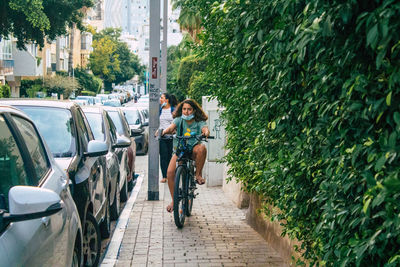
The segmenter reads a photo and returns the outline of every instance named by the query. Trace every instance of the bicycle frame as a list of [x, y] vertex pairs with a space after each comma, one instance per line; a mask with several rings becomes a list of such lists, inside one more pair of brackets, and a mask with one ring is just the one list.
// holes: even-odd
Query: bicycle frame
[[200, 141], [206, 137], [202, 136], [174, 136], [178, 139], [177, 156], [177, 167], [175, 173], [175, 179], [174, 194], [173, 198], [174, 202], [174, 219], [175, 223], [178, 228], [182, 228], [185, 220], [185, 216], [190, 216], [191, 214], [193, 204], [193, 200], [196, 196], [194, 192], [195, 192], [196, 188], [195, 177], [195, 166], [194, 161], [191, 157], [191, 152], [188, 145], [188, 140], [191, 138], [195, 138]]

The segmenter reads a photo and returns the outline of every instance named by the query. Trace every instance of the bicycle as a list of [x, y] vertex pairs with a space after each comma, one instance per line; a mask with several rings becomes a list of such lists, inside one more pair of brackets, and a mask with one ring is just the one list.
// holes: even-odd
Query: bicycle
[[188, 145], [188, 139], [194, 138], [199, 141], [202, 141], [208, 139], [215, 139], [211, 136], [207, 137], [200, 135], [182, 136], [178, 136], [174, 135], [174, 138], [178, 139], [177, 154], [178, 158], [177, 159], [178, 165], [175, 172], [175, 182], [173, 200], [173, 207], [174, 219], [175, 223], [178, 228], [182, 228], [184, 224], [186, 216], [191, 216], [194, 198], [199, 194], [195, 194], [196, 187], [195, 172], [195, 166], [194, 161], [191, 157], [191, 153], [190, 149]]

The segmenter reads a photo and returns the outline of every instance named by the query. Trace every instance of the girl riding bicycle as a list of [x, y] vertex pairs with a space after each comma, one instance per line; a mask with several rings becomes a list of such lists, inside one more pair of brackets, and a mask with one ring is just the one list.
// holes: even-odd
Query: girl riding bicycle
[[[180, 103], [175, 112], [175, 118], [170, 126], [162, 131], [161, 135], [174, 133], [176, 129], [178, 136], [198, 135], [200, 134], [208, 137], [210, 133], [206, 124], [208, 117], [196, 101], [191, 99], [187, 99]], [[207, 151], [205, 145], [195, 139], [189, 139], [188, 142], [192, 152], [192, 159], [195, 160], [196, 170], [195, 176], [196, 180], [199, 185], [204, 184], [205, 180], [202, 176], [202, 170], [205, 162]], [[167, 176], [168, 184], [172, 199], [174, 194], [174, 179], [176, 167], [177, 156], [175, 152], [170, 161], [167, 172]], [[167, 211], [172, 213], [173, 207], [173, 203], [167, 206]], [[176, 142], [174, 139], [174, 149], [176, 149]]]

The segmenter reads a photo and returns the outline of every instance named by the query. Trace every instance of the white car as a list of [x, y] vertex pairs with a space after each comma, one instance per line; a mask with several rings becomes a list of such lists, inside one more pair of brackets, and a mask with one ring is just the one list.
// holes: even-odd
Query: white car
[[83, 260], [82, 229], [77, 209], [69, 189], [69, 180], [65, 173], [56, 164], [50, 151], [32, 121], [22, 112], [16, 108], [0, 105], [0, 112], [0, 260], [0, 266], [82, 266]]

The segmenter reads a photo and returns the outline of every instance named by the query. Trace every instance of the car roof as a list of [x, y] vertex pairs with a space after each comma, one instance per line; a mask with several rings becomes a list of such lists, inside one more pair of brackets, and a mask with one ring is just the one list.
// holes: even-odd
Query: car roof
[[29, 118], [24, 112], [17, 108], [7, 105], [0, 104], [0, 114], [5, 113], [11, 113], [16, 114], [22, 117], [26, 118], [30, 120]]
[[93, 113], [102, 113], [103, 111], [103, 107], [95, 106], [83, 106], [82, 109], [84, 112]]
[[79, 106], [75, 102], [67, 100], [46, 100], [40, 99], [42, 100], [34, 99], [2, 99], [1, 101], [0, 99], [0, 104], [10, 105], [23, 106], [21, 105], [28, 106], [32, 106], [51, 107], [62, 108], [66, 109], [70, 109], [74, 106]]
[[103, 109], [107, 111], [120, 111], [120, 108], [122, 107], [118, 107], [106, 106], [102, 106]]
[[124, 107], [120, 107], [120, 109], [125, 110], [139, 110], [139, 108], [134, 106], [122, 106]]

